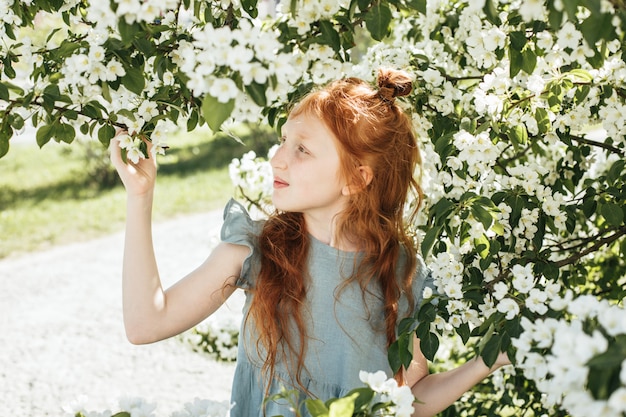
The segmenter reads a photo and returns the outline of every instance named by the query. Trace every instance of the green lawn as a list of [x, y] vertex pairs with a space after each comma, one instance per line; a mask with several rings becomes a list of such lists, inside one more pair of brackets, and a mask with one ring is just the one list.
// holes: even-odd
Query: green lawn
[[[113, 232], [122, 230], [125, 216], [125, 193], [120, 181], [111, 169], [104, 147], [95, 141], [88, 146], [75, 143], [71, 145], [51, 143], [40, 149], [34, 144], [14, 139], [10, 150], [0, 161], [0, 258], [61, 244], [89, 239]], [[173, 138], [166, 155], [159, 158], [159, 172], [154, 209], [154, 222], [160, 221], [187, 213], [206, 211], [222, 207], [230, 196], [234, 196], [234, 189], [228, 175], [228, 162], [252, 148], [262, 155], [266, 147], [267, 131], [243, 129], [237, 133], [245, 143], [254, 142], [255, 146], [242, 145], [226, 135], [213, 136], [208, 132], [197, 132]], [[94, 165], [100, 168], [96, 177], [91, 174]], [[92, 154], [88, 159], [85, 155], [87, 151]]]

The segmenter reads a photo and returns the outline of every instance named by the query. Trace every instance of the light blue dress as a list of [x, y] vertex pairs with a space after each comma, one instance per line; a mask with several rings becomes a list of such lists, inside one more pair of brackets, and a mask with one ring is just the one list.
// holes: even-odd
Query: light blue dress
[[[311, 240], [308, 263], [310, 278], [304, 310], [308, 318], [308, 328], [309, 336], [302, 380], [311, 394], [322, 400], [344, 396], [352, 389], [364, 386], [358, 377], [361, 370], [372, 372], [383, 370], [391, 377], [392, 373], [388, 362], [382, 298], [373, 294], [365, 294], [365, 299], [357, 282], [342, 289], [337, 298], [338, 288], [351, 273], [358, 253], [337, 250], [309, 236]], [[263, 360], [257, 351], [254, 329], [244, 323], [241, 328], [237, 361], [233, 382], [231, 402], [235, 404], [231, 412], [232, 417], [294, 416], [288, 405], [272, 401], [266, 403], [264, 412], [265, 385], [261, 371]], [[256, 239], [263, 226], [263, 221], [253, 221], [243, 206], [232, 199], [225, 208], [221, 241], [248, 246], [252, 251], [245, 261], [237, 284], [245, 290], [254, 286], [260, 264], [260, 253], [256, 246]], [[284, 363], [279, 362], [269, 391], [270, 395], [280, 392], [281, 388], [293, 389], [297, 386], [291, 380]], [[418, 264], [418, 273], [413, 285], [414, 300], [420, 305], [424, 286], [432, 286], [432, 280], [420, 257]], [[246, 300], [242, 311], [246, 317], [253, 294], [246, 291]], [[399, 311], [406, 313], [408, 304], [403, 297]], [[308, 413], [303, 408], [302, 415], [309, 417]], [[306, 397], [301, 396], [298, 403]]]

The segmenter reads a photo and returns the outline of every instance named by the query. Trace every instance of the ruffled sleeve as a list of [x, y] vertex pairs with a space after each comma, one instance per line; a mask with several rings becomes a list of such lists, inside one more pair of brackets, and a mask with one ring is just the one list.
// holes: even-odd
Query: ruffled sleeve
[[220, 237], [223, 242], [246, 246], [250, 249], [250, 253], [246, 258], [243, 263], [240, 276], [235, 284], [244, 289], [252, 287], [260, 265], [260, 256], [258, 248], [258, 238], [263, 226], [263, 221], [256, 221], [251, 218], [245, 207], [232, 198], [227, 204], [225, 208], [223, 217], [224, 221], [221, 230]]
[[410, 308], [407, 297], [401, 297], [399, 305], [399, 320], [413, 314], [413, 312], [417, 311], [421, 308], [424, 298], [424, 289], [429, 288], [432, 290], [433, 294], [436, 293], [436, 289], [433, 277], [430, 269], [426, 265], [422, 257], [418, 255], [416, 261], [416, 274], [411, 285], [411, 291], [414, 302], [413, 309]]
[[432, 271], [426, 265], [424, 261], [421, 256], [418, 256], [417, 261], [417, 272], [413, 287], [413, 294], [416, 304], [415, 304], [418, 309], [422, 306], [424, 291], [426, 288], [430, 288], [435, 295], [436, 291], [436, 288], [432, 274]]

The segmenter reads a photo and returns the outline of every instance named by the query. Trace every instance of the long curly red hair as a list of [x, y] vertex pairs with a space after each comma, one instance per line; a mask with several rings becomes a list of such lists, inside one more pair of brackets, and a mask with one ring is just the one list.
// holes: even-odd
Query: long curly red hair
[[[413, 308], [411, 285], [416, 266], [416, 248], [412, 238], [408, 235], [405, 219], [414, 216], [421, 202], [422, 191], [414, 176], [421, 159], [410, 117], [395, 101], [395, 97], [407, 95], [412, 91], [412, 81], [406, 72], [382, 68], [378, 74], [378, 89], [357, 78], [341, 79], [309, 94], [293, 108], [290, 117], [305, 113], [321, 118], [338, 140], [342, 174], [349, 184], [355, 184], [360, 191], [350, 195], [347, 209], [338, 216], [337, 236], [356, 236], [364, 257], [355, 273], [345, 284], [356, 281], [365, 292], [371, 279], [377, 280], [385, 305], [385, 329], [388, 345], [395, 341], [399, 300], [403, 293]], [[304, 389], [301, 376], [306, 351], [307, 329], [301, 309], [302, 302], [305, 298], [308, 278], [306, 265], [309, 243], [305, 222], [301, 213], [283, 212], [272, 214], [265, 224], [259, 240], [262, 262], [247, 320], [252, 320], [258, 334], [257, 349], [267, 355], [263, 369], [272, 378], [277, 361], [286, 361], [290, 373], [300, 387]], [[371, 181], [368, 185], [359, 170], [359, 166], [369, 166], [373, 173]], [[407, 198], [412, 191], [417, 201], [407, 217], [405, 210]], [[406, 254], [401, 276], [397, 278], [397, 267], [403, 250]]]

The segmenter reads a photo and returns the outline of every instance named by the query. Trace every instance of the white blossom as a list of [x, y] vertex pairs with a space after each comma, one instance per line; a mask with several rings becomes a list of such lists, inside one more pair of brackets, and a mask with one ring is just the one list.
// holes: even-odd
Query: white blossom
[[506, 320], [511, 320], [518, 315], [520, 311], [518, 303], [514, 300], [510, 298], [501, 299], [497, 305], [497, 310], [505, 315]]

